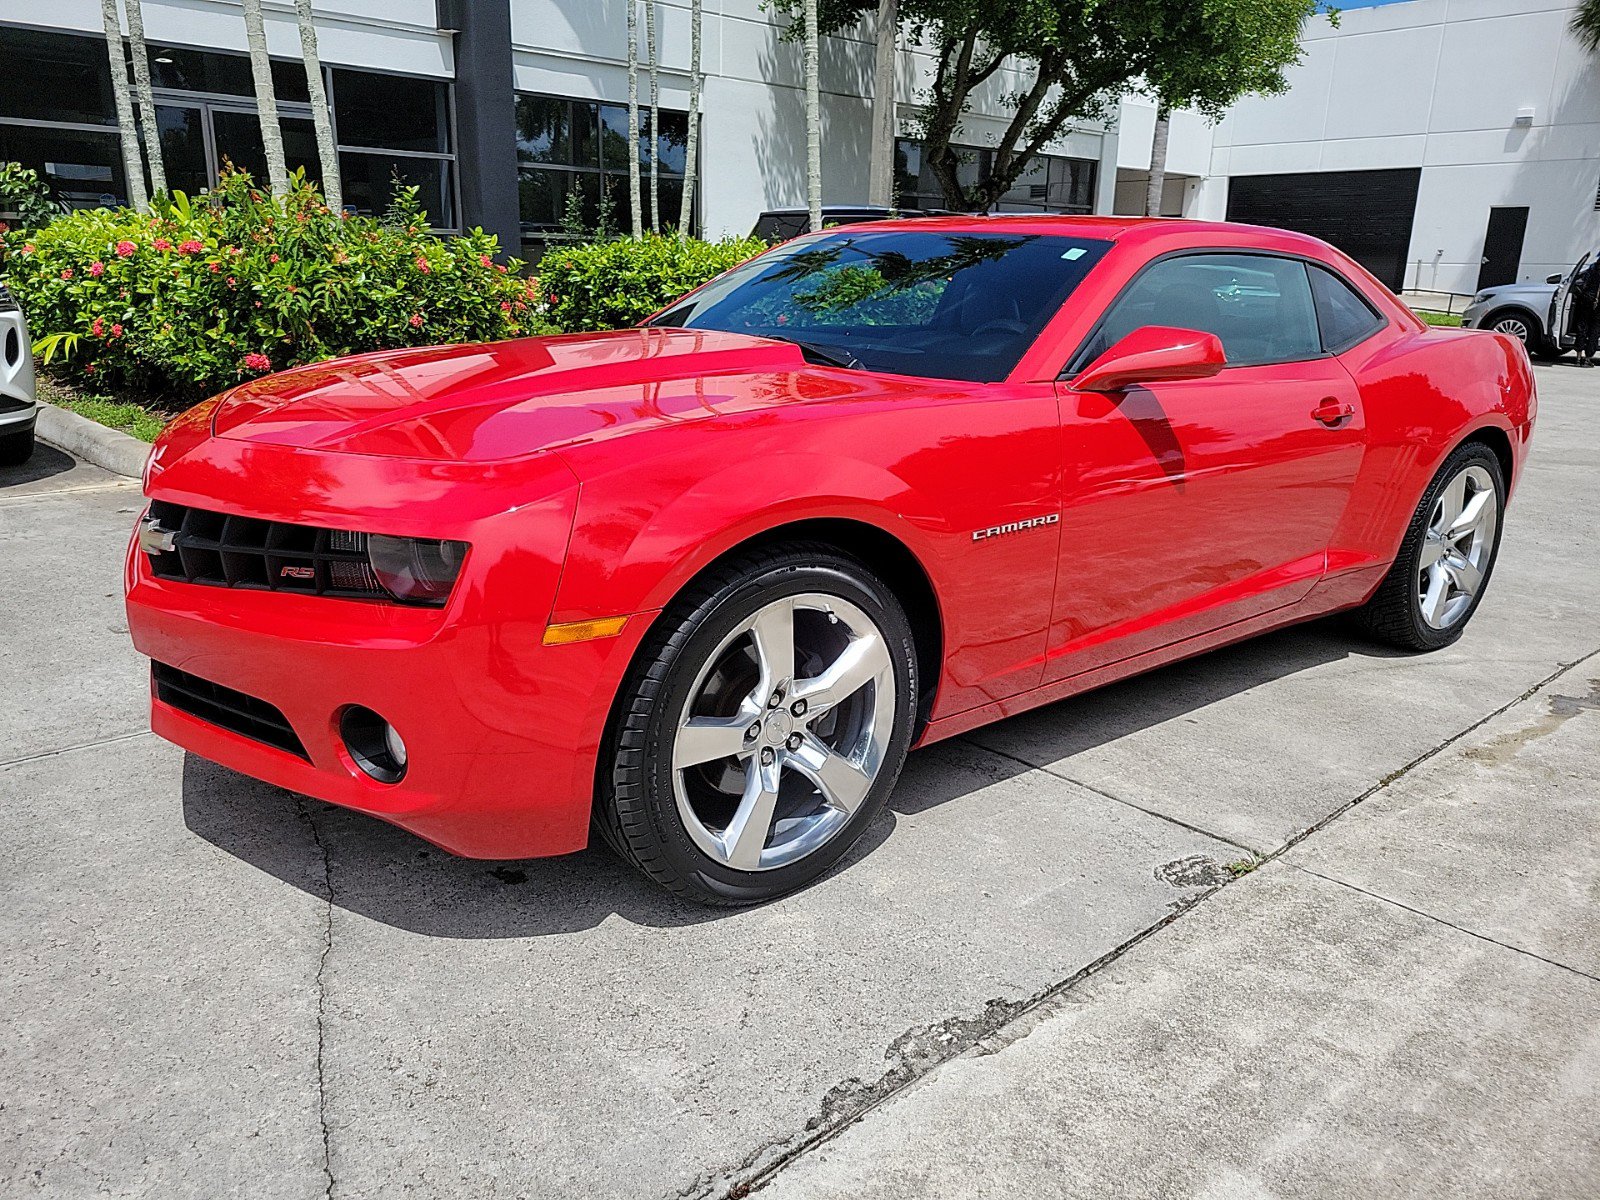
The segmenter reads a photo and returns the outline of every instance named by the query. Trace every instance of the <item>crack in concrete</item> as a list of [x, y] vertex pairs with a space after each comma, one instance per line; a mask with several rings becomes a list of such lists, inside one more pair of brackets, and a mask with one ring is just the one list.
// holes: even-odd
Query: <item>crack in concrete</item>
[[[1029, 1036], [1038, 1021], [1023, 1025], [1023, 1019], [1058, 1000], [1230, 884], [1224, 883], [1169, 908], [1168, 914], [1071, 975], [1020, 1001], [991, 1000], [977, 1017], [958, 1017], [909, 1030], [890, 1045], [884, 1056], [900, 1060], [870, 1085], [853, 1078], [831, 1087], [801, 1134], [769, 1139], [732, 1168], [704, 1173], [676, 1193], [673, 1200], [740, 1200], [765, 1186], [789, 1163], [831, 1141], [894, 1096], [925, 1079], [945, 1063], [964, 1054], [990, 1055]], [[1508, 702], [1421, 753], [1268, 854], [1124, 800], [1017, 757], [968, 740], [979, 749], [1050, 774], [1109, 799], [1199, 834], [1233, 845], [1251, 854], [1257, 868], [1264, 866], [1497, 717], [1524, 702], [1600, 653], [1600, 647], [1562, 665]], [[1459, 931], [1514, 951], [1518, 949], [1453, 925]], [[1543, 960], [1588, 978], [1593, 977], [1559, 962]], [[1447, 921], [1417, 910], [1408, 910], [1448, 925]], [[1408, 907], [1369, 892], [1374, 899]]]
[[325, 905], [323, 943], [315, 976], [317, 1006], [316, 1032], [317, 1040], [315, 1063], [317, 1080], [317, 1112], [323, 1147], [322, 1167], [326, 1182], [324, 1193], [325, 1200], [332, 1200], [336, 1181], [331, 1168], [331, 1138], [327, 1115], [327, 1095], [325, 1061], [326, 1005], [326, 970], [333, 946], [333, 911], [334, 907], [330, 857], [314, 818], [306, 806], [306, 799], [297, 795], [295, 799], [299, 816], [308, 826], [314, 843], [321, 856]]
[[1344, 880], [1295, 863], [1286, 863], [1285, 866], [1356, 892], [1360, 894], [1439, 924], [1471, 937], [1572, 973], [1600, 984], [1600, 977], [1557, 960], [1506, 942], [1456, 923], [1446, 918]]
[[1201, 836], [1225, 843], [1256, 857], [1262, 854], [1260, 850], [1228, 836], [1199, 827], [1167, 814], [1151, 809], [1064, 773], [1048, 765], [1038, 764], [1021, 757], [972, 739], [969, 735], [965, 740], [970, 745], [985, 752], [1051, 776], [1111, 801]]
[[6, 768], [60, 755], [81, 751], [132, 740], [153, 735], [151, 731], [147, 728], [128, 733], [116, 735], [88, 742], [79, 743], [39, 752], [0, 762], [0, 769]]

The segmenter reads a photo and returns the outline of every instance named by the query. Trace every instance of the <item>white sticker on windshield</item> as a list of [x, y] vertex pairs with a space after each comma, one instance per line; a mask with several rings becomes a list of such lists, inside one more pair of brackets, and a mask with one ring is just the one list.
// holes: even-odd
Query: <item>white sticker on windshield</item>
[[1082, 248], [1073, 247], [1062, 254], [1061, 258], [1065, 260], [1072, 261], [1081, 257], [1087, 252]]

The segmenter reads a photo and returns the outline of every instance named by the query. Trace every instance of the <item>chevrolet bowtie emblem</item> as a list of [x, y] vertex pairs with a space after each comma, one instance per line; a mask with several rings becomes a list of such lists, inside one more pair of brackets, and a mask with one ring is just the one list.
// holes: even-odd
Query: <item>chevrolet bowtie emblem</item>
[[157, 517], [147, 516], [139, 524], [137, 541], [140, 549], [144, 552], [151, 555], [173, 551], [176, 547], [176, 532], [162, 527]]

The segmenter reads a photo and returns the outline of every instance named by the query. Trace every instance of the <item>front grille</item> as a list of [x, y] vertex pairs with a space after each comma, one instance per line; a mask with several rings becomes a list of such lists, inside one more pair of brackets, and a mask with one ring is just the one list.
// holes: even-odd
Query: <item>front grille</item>
[[163, 529], [173, 533], [173, 549], [149, 554], [152, 570], [158, 577], [216, 586], [292, 592], [347, 598], [392, 601], [367, 559], [367, 534], [236, 516], [154, 500], [148, 513]]
[[280, 710], [265, 701], [211, 682], [163, 663], [152, 661], [153, 692], [160, 701], [199, 719], [309, 761], [309, 756], [300, 740]]

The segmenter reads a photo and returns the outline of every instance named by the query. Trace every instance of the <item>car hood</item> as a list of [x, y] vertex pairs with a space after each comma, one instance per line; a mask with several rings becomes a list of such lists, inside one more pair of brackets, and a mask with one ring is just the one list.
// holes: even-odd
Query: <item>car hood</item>
[[737, 334], [682, 329], [633, 329], [622, 331], [381, 352], [291, 370], [244, 384], [224, 396], [214, 411], [212, 433], [222, 438], [334, 452], [472, 462], [503, 460], [636, 427], [695, 419], [802, 398], [806, 390], [773, 385], [776, 380], [809, 369], [795, 345]]

